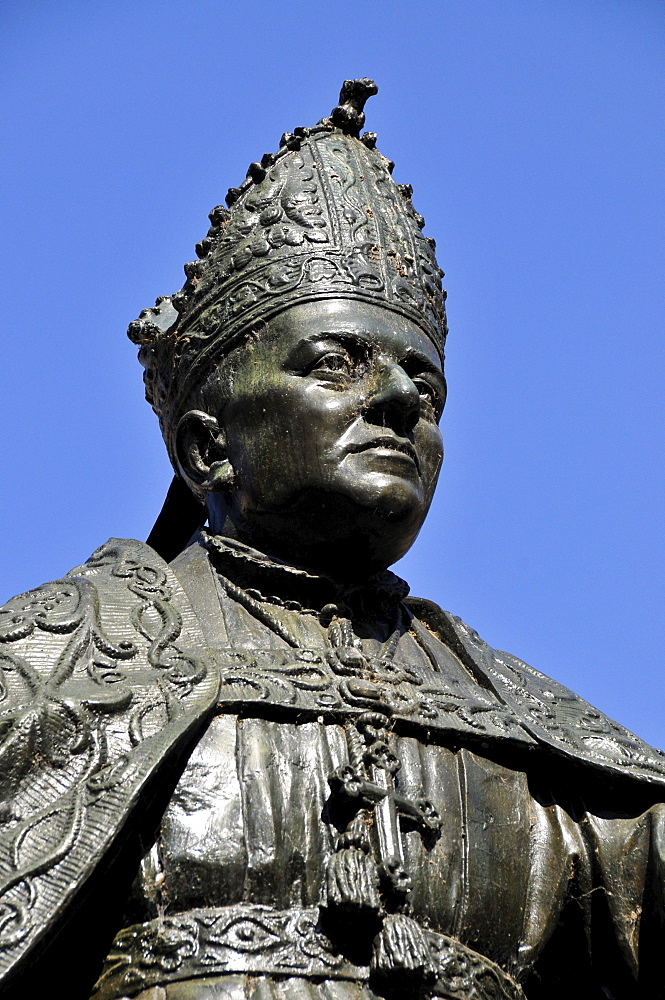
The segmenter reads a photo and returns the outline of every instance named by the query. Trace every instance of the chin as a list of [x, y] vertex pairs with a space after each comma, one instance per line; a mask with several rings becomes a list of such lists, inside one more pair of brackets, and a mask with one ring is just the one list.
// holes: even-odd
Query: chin
[[411, 520], [422, 516], [422, 512], [425, 501], [421, 484], [392, 477], [382, 477], [383, 480], [376, 491], [375, 500], [373, 505], [378, 512], [389, 520]]
[[338, 522], [338, 537], [328, 549], [329, 557], [342, 562], [350, 560], [360, 566], [374, 570], [384, 569], [404, 556], [415, 540], [425, 519], [429, 505], [429, 499], [424, 499], [421, 485], [391, 476], [382, 476], [372, 489], [349, 498], [346, 517], [343, 522]]
[[387, 567], [402, 557], [413, 543], [423, 523], [431, 497], [425, 497], [420, 479], [399, 477], [381, 472], [351, 481], [330, 483], [303, 490], [272, 511], [253, 509], [239, 536], [254, 546], [291, 561], [344, 576], [373, 572]]
[[388, 525], [409, 524], [413, 522], [422, 523], [430, 501], [425, 499], [423, 488], [419, 479], [411, 479], [383, 474], [375, 474], [359, 488], [355, 483], [355, 488], [349, 492], [350, 505], [356, 508], [358, 517], [365, 523], [377, 519], [377, 526]]

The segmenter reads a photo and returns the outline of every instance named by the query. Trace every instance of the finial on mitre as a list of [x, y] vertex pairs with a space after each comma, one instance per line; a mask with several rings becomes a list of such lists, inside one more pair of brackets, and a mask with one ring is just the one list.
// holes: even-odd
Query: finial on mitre
[[378, 93], [378, 85], [368, 77], [352, 80], [345, 80], [341, 88], [338, 105], [331, 111], [330, 118], [333, 125], [340, 129], [346, 134], [357, 138], [365, 122], [364, 106], [368, 98]]

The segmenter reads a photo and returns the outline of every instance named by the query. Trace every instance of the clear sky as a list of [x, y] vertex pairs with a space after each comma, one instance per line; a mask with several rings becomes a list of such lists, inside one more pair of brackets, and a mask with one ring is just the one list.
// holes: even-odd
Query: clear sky
[[0, 179], [8, 206], [0, 222], [2, 318], [2, 457], [0, 599], [56, 577], [83, 560], [110, 535], [146, 538], [171, 477], [154, 417], [143, 399], [140, 369], [124, 329], [144, 306], [182, 286], [182, 266], [207, 230], [207, 212], [243, 179], [249, 162], [276, 148], [282, 131], [314, 123], [334, 105], [344, 77], [374, 76], [381, 91], [368, 105], [367, 127], [379, 133], [379, 148], [396, 162], [395, 178], [414, 185], [414, 201], [436, 239], [449, 293], [448, 404], [443, 423], [447, 452], [438, 497], [414, 550], [396, 567], [418, 592], [460, 615], [494, 645], [509, 650], [568, 685], [651, 742], [665, 747], [664, 567], [662, 502], [664, 489], [664, 176], [665, 6], [661, 0], [374, 0], [223, 2], [180, 0], [6, 0], [0, 5], [2, 161]]

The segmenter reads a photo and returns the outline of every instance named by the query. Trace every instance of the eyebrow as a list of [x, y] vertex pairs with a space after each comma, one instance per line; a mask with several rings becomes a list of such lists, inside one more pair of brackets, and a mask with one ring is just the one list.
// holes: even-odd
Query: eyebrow
[[[374, 343], [374, 335], [372, 331], [363, 329], [351, 331], [321, 331], [303, 338], [301, 342], [310, 343], [325, 339], [337, 340], [342, 343], [346, 341], [362, 341], [370, 346]], [[433, 363], [430, 357], [415, 348], [409, 347], [402, 360], [415, 360], [420, 363], [423, 369], [445, 380], [442, 368]]]

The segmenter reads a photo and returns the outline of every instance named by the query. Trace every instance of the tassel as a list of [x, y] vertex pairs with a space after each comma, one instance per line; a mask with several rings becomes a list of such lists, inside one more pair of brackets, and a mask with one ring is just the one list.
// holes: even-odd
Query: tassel
[[379, 895], [379, 878], [376, 864], [371, 854], [367, 831], [368, 815], [366, 810], [360, 810], [350, 822], [346, 830], [338, 839], [335, 853], [328, 859], [325, 885], [328, 908], [358, 915], [378, 914], [381, 905]]
[[339, 849], [329, 858], [326, 871], [326, 886], [327, 906], [338, 910], [355, 912], [368, 911], [378, 913], [380, 906], [378, 891], [378, 874], [374, 860], [360, 848], [353, 846]]
[[386, 915], [381, 930], [374, 940], [371, 972], [378, 977], [396, 978], [422, 982], [435, 982], [437, 974], [428, 945], [420, 925], [413, 919], [402, 914]]

